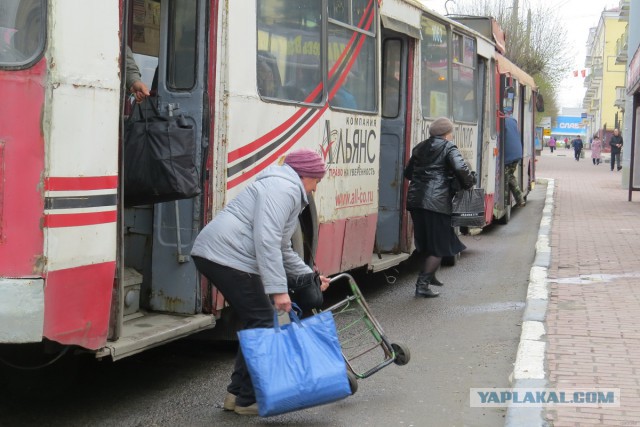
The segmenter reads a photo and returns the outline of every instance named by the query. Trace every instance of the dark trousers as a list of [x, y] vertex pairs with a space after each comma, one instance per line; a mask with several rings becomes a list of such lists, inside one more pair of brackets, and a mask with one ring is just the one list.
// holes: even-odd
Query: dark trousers
[[580, 149], [574, 149], [574, 154], [576, 162], [577, 161], [579, 161], [581, 153], [582, 150]]
[[[192, 256], [197, 270], [210, 280], [223, 295], [235, 312], [242, 323], [242, 329], [265, 328], [273, 328], [274, 308], [269, 298], [266, 294], [260, 276], [244, 272], [218, 264], [200, 257]], [[234, 369], [227, 391], [237, 396], [236, 404], [240, 406], [248, 406], [256, 402], [254, 388], [240, 347], [236, 356]]]
[[550, 152], [553, 153], [555, 149], [555, 146], [549, 146], [550, 148]]
[[621, 154], [620, 152], [616, 153], [611, 152], [611, 170], [615, 169], [614, 168], [614, 163], [618, 162], [617, 163], [617, 168], [620, 169], [621, 167]]

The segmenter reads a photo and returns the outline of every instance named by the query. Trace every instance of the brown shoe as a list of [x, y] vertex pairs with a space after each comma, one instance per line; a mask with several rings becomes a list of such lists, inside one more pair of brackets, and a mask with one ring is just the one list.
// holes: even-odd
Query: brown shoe
[[236, 407], [236, 395], [235, 395], [231, 393], [227, 393], [224, 400], [223, 406], [223, 410], [228, 411], [234, 411]]
[[245, 407], [236, 405], [234, 411], [236, 414], [241, 415], [259, 415], [257, 403], [252, 403], [254, 404]]

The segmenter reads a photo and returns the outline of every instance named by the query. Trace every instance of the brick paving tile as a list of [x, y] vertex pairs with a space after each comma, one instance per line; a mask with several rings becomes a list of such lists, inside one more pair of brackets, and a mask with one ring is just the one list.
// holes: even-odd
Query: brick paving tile
[[555, 178], [554, 208], [550, 239], [552, 261], [548, 270], [549, 300], [545, 322], [547, 345], [546, 368], [550, 387], [620, 388], [620, 407], [587, 408], [583, 407], [564, 407], [545, 410], [545, 418], [553, 427], [595, 425], [640, 425], [640, 321], [640, 226], [640, 194], [633, 193], [637, 201], [627, 202], [628, 193], [622, 186], [623, 173], [611, 173], [608, 168], [595, 169], [590, 162], [575, 162], [572, 157], [552, 154], [545, 150], [537, 162], [537, 178]]

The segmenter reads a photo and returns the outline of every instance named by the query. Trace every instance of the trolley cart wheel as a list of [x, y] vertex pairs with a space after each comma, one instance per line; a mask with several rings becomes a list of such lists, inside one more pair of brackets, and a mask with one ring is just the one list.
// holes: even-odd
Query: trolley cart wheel
[[406, 365], [410, 360], [410, 352], [408, 348], [402, 344], [392, 343], [391, 346], [395, 354], [394, 364], [401, 366]]
[[349, 370], [348, 369], [347, 373], [349, 384], [351, 391], [352, 395], [356, 393], [358, 389], [358, 386], [357, 377], [354, 373]]

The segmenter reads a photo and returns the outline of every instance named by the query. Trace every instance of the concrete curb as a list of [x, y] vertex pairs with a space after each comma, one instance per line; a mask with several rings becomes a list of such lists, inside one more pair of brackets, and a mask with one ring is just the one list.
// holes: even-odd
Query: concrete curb
[[[547, 189], [544, 207], [536, 244], [536, 256], [530, 272], [525, 309], [523, 316], [522, 330], [513, 372], [510, 377], [512, 388], [544, 388], [548, 386], [545, 368], [546, 333], [544, 324], [548, 302], [548, 288], [547, 275], [551, 260], [551, 249], [549, 244], [554, 203], [555, 180], [540, 178], [537, 183], [547, 183]], [[542, 407], [516, 407], [508, 406], [505, 422], [505, 427], [536, 426], [546, 426], [549, 424], [544, 420]]]

